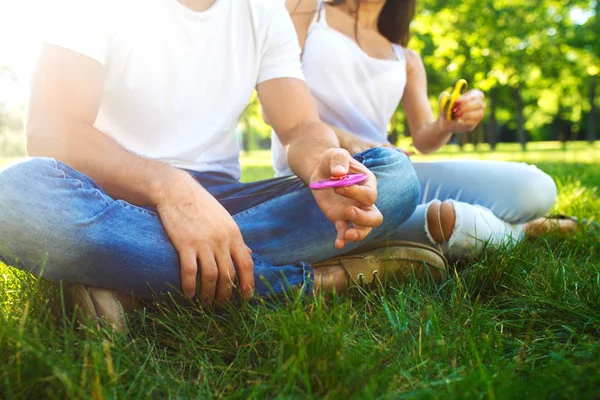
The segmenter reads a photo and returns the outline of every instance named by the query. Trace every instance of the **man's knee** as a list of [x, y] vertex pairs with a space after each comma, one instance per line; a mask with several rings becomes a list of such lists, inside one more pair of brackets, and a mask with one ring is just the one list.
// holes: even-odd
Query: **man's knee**
[[384, 217], [384, 224], [392, 228], [399, 225], [408, 219], [412, 214], [416, 208], [420, 200], [420, 185], [414, 168], [409, 158], [403, 153], [395, 149], [385, 148], [375, 148], [371, 154], [368, 152], [362, 153], [371, 158], [370, 162], [364, 162], [375, 174], [377, 178], [378, 198], [377, 205]]
[[414, 172], [414, 168], [408, 156], [398, 149], [383, 147], [377, 147], [365, 151], [354, 156], [358, 160], [379, 176], [394, 176], [407, 170]]
[[24, 159], [9, 165], [0, 170], [0, 207], [4, 212], [0, 214], [0, 225], [3, 225], [5, 219], [13, 219], [17, 217], [15, 214], [28, 214], [35, 211], [36, 204], [40, 199], [44, 199], [48, 194], [46, 184], [50, 175], [59, 175], [59, 171], [54, 168], [55, 161], [47, 158], [31, 158]]
[[[32, 268], [27, 261], [33, 261], [33, 265], [41, 265], [45, 251], [45, 247], [55, 245], [47, 240], [50, 235], [64, 239], [64, 226], [68, 224], [63, 214], [48, 211], [49, 205], [52, 201], [52, 194], [48, 183], [53, 175], [60, 176], [60, 172], [55, 169], [55, 161], [47, 158], [29, 158], [16, 162], [5, 167], [0, 172], [0, 257], [9, 264], [15, 264], [17, 260]], [[36, 259], [30, 256], [36, 254]]]
[[0, 195], [10, 193], [19, 190], [34, 189], [39, 185], [32, 185], [32, 183], [40, 181], [46, 176], [51, 175], [57, 175], [58, 172], [55, 167], [55, 160], [48, 158], [26, 158], [10, 164], [0, 170]]

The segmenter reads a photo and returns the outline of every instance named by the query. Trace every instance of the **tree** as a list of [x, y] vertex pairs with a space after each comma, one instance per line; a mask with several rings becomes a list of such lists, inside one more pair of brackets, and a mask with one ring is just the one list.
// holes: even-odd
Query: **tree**
[[[536, 2], [523, 2], [515, 0], [424, 0], [413, 27], [414, 34], [410, 46], [421, 53], [427, 70], [433, 105], [437, 99], [437, 94], [461, 77], [487, 93], [489, 116], [485, 124], [487, 140], [493, 148], [499, 139], [499, 134], [508, 128], [516, 133], [517, 139], [524, 147], [530, 136], [534, 139], [541, 139], [549, 131], [543, 128], [560, 120], [558, 134], [568, 138], [579, 131], [584, 113], [590, 109], [589, 127], [595, 127], [596, 106], [595, 101], [599, 42], [598, 11], [600, 2], [594, 3], [596, 15], [584, 24], [572, 19], [573, 11], [592, 12], [590, 0], [540, 0]], [[588, 127], [588, 134], [596, 130]], [[585, 78], [593, 75], [593, 79]]]

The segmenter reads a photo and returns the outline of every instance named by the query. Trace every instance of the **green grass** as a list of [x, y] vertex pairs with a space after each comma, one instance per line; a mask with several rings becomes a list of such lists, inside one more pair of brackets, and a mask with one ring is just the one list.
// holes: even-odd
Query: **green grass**
[[[597, 398], [600, 382], [600, 236], [583, 233], [567, 239], [549, 238], [522, 243], [512, 251], [499, 251], [469, 265], [457, 265], [450, 279], [439, 286], [423, 283], [390, 286], [385, 292], [356, 299], [302, 300], [292, 296], [287, 303], [276, 306], [265, 304], [245, 305], [217, 313], [206, 312], [196, 306], [159, 305], [154, 312], [139, 312], [130, 319], [131, 333], [127, 338], [103, 329], [77, 329], [68, 315], [61, 315], [60, 298], [52, 284], [0, 266], [0, 398], [297, 398], [472, 399], [496, 399]], [[467, 158], [498, 158], [534, 162], [557, 179], [561, 193], [555, 210], [600, 221], [600, 147], [574, 146], [565, 151], [553, 144], [540, 144], [525, 154], [510, 146], [503, 146], [498, 153], [466, 152]], [[262, 152], [245, 158], [244, 180], [269, 177], [268, 156]], [[462, 157], [450, 146], [438, 158]]]

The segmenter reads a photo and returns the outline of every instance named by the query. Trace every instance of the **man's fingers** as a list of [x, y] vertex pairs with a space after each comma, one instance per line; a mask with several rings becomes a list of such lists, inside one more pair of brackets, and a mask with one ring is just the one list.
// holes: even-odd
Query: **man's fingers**
[[344, 216], [356, 226], [369, 227], [377, 227], [381, 225], [383, 221], [383, 217], [380, 211], [374, 206], [365, 209], [361, 209], [357, 207], [349, 207], [344, 211]]
[[347, 231], [350, 227], [350, 225], [348, 221], [336, 221], [335, 225], [337, 232], [337, 237], [335, 242], [335, 246], [337, 249], [341, 249], [346, 245], [346, 241], [345, 236]]
[[329, 162], [330, 166], [330, 172], [331, 176], [343, 176], [348, 174], [350, 163], [351, 158], [348, 152], [340, 149], [331, 150], [331, 154]]
[[231, 298], [233, 290], [235, 284], [236, 272], [231, 256], [228, 249], [223, 249], [215, 255], [215, 257], [219, 271], [215, 299], [220, 303], [225, 303]]
[[371, 232], [373, 228], [367, 227], [355, 226], [355, 227], [348, 230], [345, 235], [345, 239], [348, 241], [352, 242], [356, 242], [364, 240]]
[[207, 248], [199, 253], [200, 271], [200, 277], [202, 302], [206, 306], [210, 306], [215, 298], [217, 284], [219, 277], [219, 272], [215, 257], [211, 249]]
[[377, 190], [369, 186], [363, 185], [353, 185], [348, 187], [336, 188], [335, 191], [336, 194], [355, 200], [361, 204], [365, 206], [372, 206], [376, 202], [377, 198]]
[[194, 297], [196, 293], [198, 266], [195, 250], [188, 249], [179, 253], [181, 272], [180, 270], [182, 290], [185, 296], [192, 298]]
[[242, 240], [242, 243], [233, 246], [231, 251], [232, 257], [237, 267], [237, 273], [242, 295], [245, 299], [249, 299], [253, 297], [255, 284], [254, 275], [254, 263], [252, 257], [252, 251], [248, 252], [249, 248], [244, 245]]

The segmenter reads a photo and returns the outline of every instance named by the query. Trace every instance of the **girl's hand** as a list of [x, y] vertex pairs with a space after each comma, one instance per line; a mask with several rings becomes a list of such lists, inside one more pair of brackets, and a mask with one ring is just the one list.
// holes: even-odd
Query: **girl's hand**
[[441, 113], [438, 118], [438, 123], [444, 133], [463, 133], [472, 131], [483, 119], [486, 108], [483, 91], [473, 89], [461, 96], [454, 104], [453, 115], [456, 117], [451, 121], [447, 121], [446, 116]]

